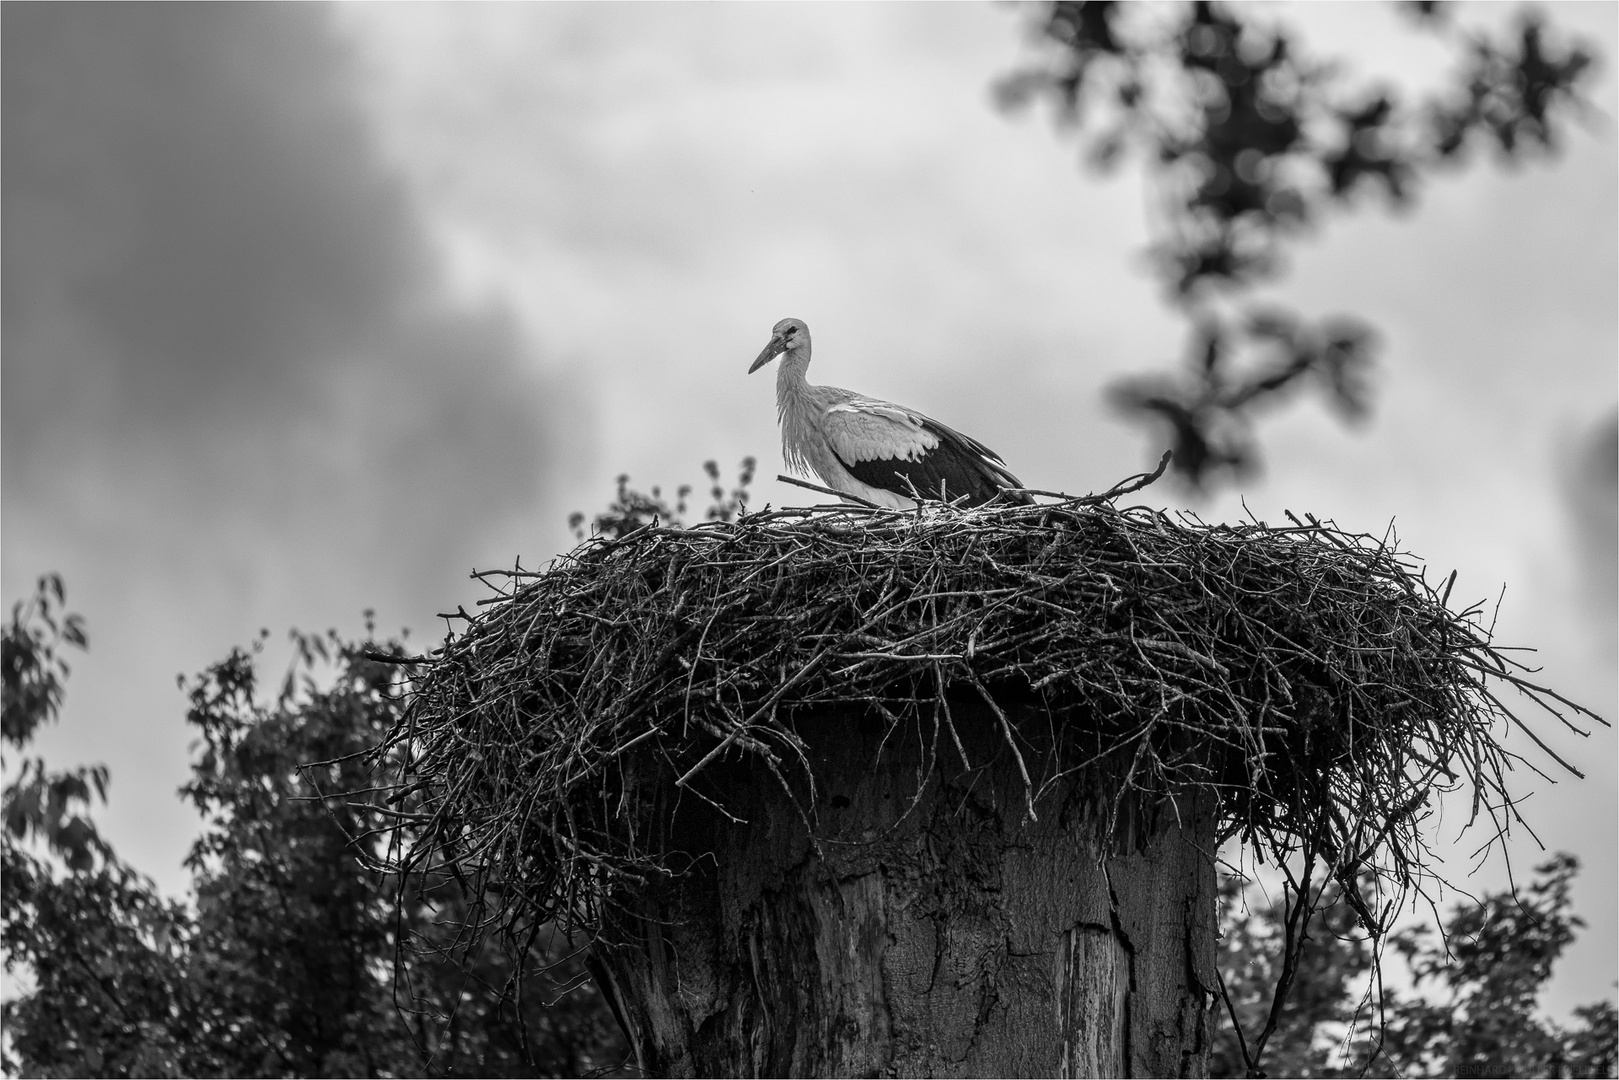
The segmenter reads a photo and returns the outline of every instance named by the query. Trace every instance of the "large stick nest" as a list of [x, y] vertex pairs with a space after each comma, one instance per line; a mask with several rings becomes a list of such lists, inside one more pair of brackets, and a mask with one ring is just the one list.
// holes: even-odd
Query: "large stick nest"
[[[454, 876], [492, 906], [475, 912], [468, 932], [547, 920], [593, 927], [613, 890], [681, 872], [668, 853], [647, 847], [655, 808], [637, 796], [650, 769], [723, 808], [724, 792], [703, 777], [718, 762], [748, 757], [800, 793], [808, 780], [802, 719], [819, 707], [864, 707], [888, 724], [930, 729], [942, 768], [960, 745], [950, 701], [986, 701], [1027, 780], [1031, 813], [1077, 769], [1103, 769], [1125, 791], [1164, 801], [1194, 788], [1219, 793], [1221, 842], [1237, 836], [1261, 859], [1320, 858], [1345, 886], [1368, 874], [1419, 889], [1428, 859], [1420, 827], [1435, 792], [1465, 787], [1493, 839], [1518, 819], [1506, 775], [1520, 759], [1501, 743], [1508, 725], [1530, 732], [1500, 696], [1513, 689], [1566, 724], [1584, 709], [1533, 683], [1494, 647], [1478, 606], [1459, 611], [1389, 539], [1349, 533], [1327, 523], [1209, 525], [1192, 518], [1086, 498], [1030, 507], [881, 511], [842, 507], [770, 511], [684, 529], [650, 525], [622, 538], [592, 538], [545, 571], [482, 574], [497, 593], [417, 671], [406, 717], [387, 746], [397, 801], [410, 797], [395, 869]], [[1385, 916], [1355, 903], [1374, 934]], [[799, 802], [813, 827], [813, 800]]]

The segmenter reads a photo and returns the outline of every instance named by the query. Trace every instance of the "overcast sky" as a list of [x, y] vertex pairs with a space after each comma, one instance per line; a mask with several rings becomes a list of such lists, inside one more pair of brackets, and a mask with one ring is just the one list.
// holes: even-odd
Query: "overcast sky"
[[[990, 85], [1027, 55], [1018, 11], [992, 5], [9, 6], [3, 10], [3, 600], [25, 597], [38, 573], [61, 570], [93, 643], [74, 668], [63, 723], [40, 741], [55, 766], [103, 760], [113, 772], [107, 832], [121, 853], [173, 891], [196, 820], [178, 799], [190, 739], [176, 682], [267, 628], [358, 631], [368, 606], [384, 628], [437, 637], [434, 614], [478, 598], [470, 568], [541, 562], [568, 546], [567, 513], [601, 508], [621, 471], [643, 484], [696, 482], [702, 460], [761, 459], [756, 502], [803, 501], [772, 478], [780, 466], [770, 374], [743, 374], [778, 318], [805, 318], [817, 344], [812, 377], [918, 407], [994, 446], [1033, 487], [1098, 490], [1157, 457], [1149, 437], [1106, 413], [1100, 391], [1112, 377], [1177, 362], [1184, 335], [1145, 269], [1146, 201], [1139, 173], [1096, 179], [1041, 110], [1010, 117], [992, 107]], [[1615, 715], [1615, 417], [1619, 224], [1613, 69], [1606, 62], [1591, 115], [1556, 163], [1504, 169], [1483, 164], [1432, 183], [1410, 215], [1373, 208], [1333, 219], [1297, 252], [1274, 294], [1310, 315], [1352, 311], [1377, 325], [1385, 340], [1372, 422], [1348, 431], [1310, 402], [1283, 410], [1261, 429], [1268, 469], [1243, 489], [1198, 503], [1167, 487], [1152, 500], [1219, 519], [1305, 511], [1399, 538], [1470, 601], [1501, 593], [1500, 639], [1539, 648], [1547, 681]], [[1556, 980], [1554, 1009], [1613, 992], [1615, 973], [1615, 738], [1555, 741], [1588, 769], [1586, 783], [1535, 784], [1526, 808], [1547, 846], [1584, 859], [1575, 905], [1592, 925]], [[1443, 54], [1381, 6], [1266, 7], [1366, 71], [1412, 85], [1430, 84]], [[1553, 6], [1552, 18], [1619, 56], [1614, 4]], [[1498, 866], [1472, 884], [1499, 887]]]

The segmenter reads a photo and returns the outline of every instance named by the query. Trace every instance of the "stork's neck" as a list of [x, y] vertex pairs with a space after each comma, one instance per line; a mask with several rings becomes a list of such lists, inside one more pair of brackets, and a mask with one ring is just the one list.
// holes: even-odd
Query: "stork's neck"
[[802, 345], [786, 351], [779, 360], [776, 384], [776, 392], [779, 417], [784, 416], [792, 406], [801, 403], [808, 389], [807, 370], [810, 358], [808, 345]]

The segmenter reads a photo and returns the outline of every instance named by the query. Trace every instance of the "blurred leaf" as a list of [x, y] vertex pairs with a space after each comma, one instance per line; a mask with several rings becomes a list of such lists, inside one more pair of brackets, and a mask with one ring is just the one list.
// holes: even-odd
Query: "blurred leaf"
[[[1263, 9], [1206, 2], [1151, 8], [1090, 0], [1060, 0], [1035, 7], [1028, 19], [1035, 60], [997, 81], [995, 98], [1004, 109], [1048, 99], [1062, 127], [1078, 131], [1090, 166], [1109, 170], [1134, 150], [1143, 163], [1157, 212], [1148, 254], [1171, 302], [1194, 323], [1193, 339], [1208, 346], [1204, 323], [1233, 298], [1281, 272], [1286, 248], [1333, 208], [1351, 208], [1363, 190], [1381, 191], [1393, 205], [1409, 205], [1427, 176], [1459, 159], [1469, 144], [1484, 141], [1507, 160], [1555, 152], [1564, 115], [1590, 109], [1581, 95], [1594, 70], [1595, 50], [1584, 42], [1563, 43], [1536, 11], [1521, 16], [1513, 36], [1499, 41], [1456, 31], [1437, 3], [1404, 4], [1416, 27], [1434, 33], [1455, 51], [1456, 67], [1435, 99], [1419, 102], [1394, 87], [1349, 79], [1350, 63], [1313, 59], [1296, 33]], [[1255, 377], [1227, 377], [1203, 387], [1178, 379], [1126, 378], [1108, 392], [1115, 408], [1166, 433], [1177, 473], [1193, 489], [1254, 472], [1259, 457], [1247, 413], [1258, 401], [1288, 387], [1315, 385], [1346, 420], [1367, 416], [1374, 334], [1355, 319], [1339, 316], [1323, 321], [1312, 340], [1293, 338], [1294, 355]], [[1266, 332], [1250, 325], [1248, 345]]]
[[81, 615], [71, 614], [59, 620], [57, 613], [65, 602], [65, 587], [60, 575], [52, 573], [39, 577], [33, 598], [15, 603], [0, 642], [0, 666], [3, 670], [3, 700], [0, 704], [0, 737], [18, 750], [30, 742], [39, 726], [55, 721], [60, 708], [63, 683], [71, 669], [58, 650], [64, 644], [85, 650], [88, 644]]
[[1130, 376], [1115, 382], [1108, 390], [1110, 404], [1124, 416], [1150, 420], [1167, 434], [1175, 472], [1194, 486], [1203, 486], [1218, 478], [1241, 478], [1257, 468], [1257, 456], [1250, 425], [1254, 410], [1263, 403], [1279, 401], [1313, 383], [1323, 388], [1334, 407], [1351, 420], [1364, 415], [1368, 407], [1370, 374], [1378, 339], [1371, 327], [1348, 317], [1331, 317], [1312, 324], [1281, 308], [1256, 308], [1234, 323], [1206, 314], [1195, 325], [1185, 370], [1179, 375]]

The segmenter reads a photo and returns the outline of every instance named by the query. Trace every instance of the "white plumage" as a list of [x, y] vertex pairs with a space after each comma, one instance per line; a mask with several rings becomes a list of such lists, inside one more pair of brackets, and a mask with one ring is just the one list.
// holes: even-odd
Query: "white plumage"
[[777, 402], [786, 465], [792, 471], [817, 474], [827, 487], [881, 506], [908, 508], [915, 505], [912, 490], [924, 497], [977, 506], [998, 496], [1012, 502], [1031, 503], [1029, 495], [1005, 489], [1023, 487], [997, 454], [980, 443], [916, 411], [838, 388], [810, 385], [805, 377], [811, 351], [809, 331], [802, 320], [787, 318], [774, 325], [771, 339], [749, 369], [750, 373], [781, 356], [777, 379]]

